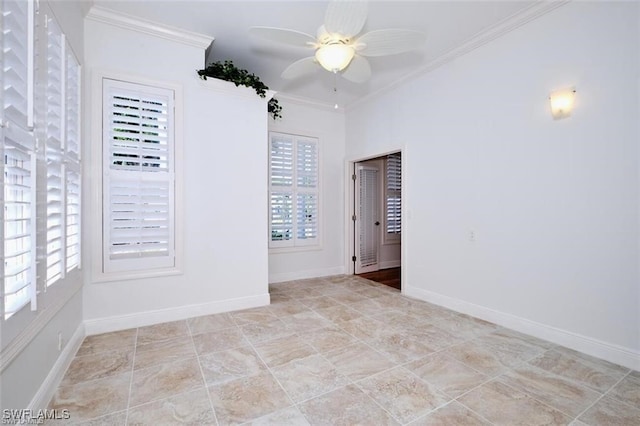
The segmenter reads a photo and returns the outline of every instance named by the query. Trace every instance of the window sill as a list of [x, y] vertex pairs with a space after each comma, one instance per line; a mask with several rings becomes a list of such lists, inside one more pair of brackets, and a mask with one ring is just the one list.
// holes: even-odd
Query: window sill
[[98, 272], [93, 277], [93, 283], [105, 283], [119, 281], [135, 280], [151, 278], [155, 278], [169, 276], [182, 275], [184, 271], [180, 268], [166, 268], [168, 269], [132, 271], [108, 273]]
[[323, 249], [322, 245], [314, 245], [312, 246], [308, 246], [286, 247], [275, 247], [269, 248], [269, 254], [284, 254], [302, 252], [322, 251]]

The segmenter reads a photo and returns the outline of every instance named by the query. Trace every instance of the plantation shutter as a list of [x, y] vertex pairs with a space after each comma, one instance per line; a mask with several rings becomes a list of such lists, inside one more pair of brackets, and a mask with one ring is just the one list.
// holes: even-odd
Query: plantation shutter
[[66, 56], [65, 89], [66, 96], [65, 101], [65, 166], [64, 170], [65, 176], [65, 183], [64, 187], [66, 198], [65, 219], [65, 250], [66, 272], [80, 266], [81, 257], [80, 253], [81, 239], [80, 235], [81, 205], [80, 127], [80, 66], [68, 43], [65, 50]]
[[34, 48], [34, 6], [32, 0], [4, 0], [2, 6], [3, 82], [3, 110], [4, 120], [12, 123], [12, 125], [27, 129], [33, 125], [33, 82]]
[[293, 200], [294, 156], [293, 151], [294, 149], [293, 138], [287, 135], [273, 134], [270, 145], [270, 232], [272, 245], [282, 242], [292, 241], [294, 237], [293, 231], [294, 225], [294, 211]]
[[46, 112], [46, 143], [47, 203], [47, 262], [46, 285], [50, 286], [63, 277], [64, 263], [64, 238], [63, 234], [64, 224], [64, 176], [62, 150], [65, 131], [65, 122], [64, 118], [65, 102], [64, 50], [65, 42], [64, 36], [54, 19], [47, 18], [47, 76], [46, 91], [47, 95]]
[[3, 225], [1, 230], [3, 243], [0, 248], [2, 256], [1, 275], [3, 279], [3, 315], [6, 320], [30, 302], [32, 311], [36, 309], [35, 220], [35, 171], [34, 138], [30, 131], [33, 124], [34, 15], [34, 5], [32, 1], [18, 0], [5, 0], [2, 4], [2, 44], [0, 78], [2, 82], [1, 91], [0, 135], [2, 140], [2, 158], [3, 198], [2, 203]]
[[80, 79], [80, 66], [75, 56], [67, 43], [65, 51], [66, 60], [65, 81], [65, 89], [66, 94], [65, 107], [65, 153], [69, 160], [79, 164], [80, 154]]
[[65, 186], [66, 192], [66, 254], [66, 271], [68, 272], [75, 268], [80, 266], [80, 220], [81, 206], [80, 202], [81, 198], [81, 176], [79, 172], [72, 170], [66, 170], [66, 182]]
[[4, 318], [8, 318], [30, 302], [32, 309], [36, 309], [35, 250], [34, 238], [35, 234], [34, 204], [35, 157], [21, 146], [13, 144], [6, 139], [3, 145], [4, 155], [4, 224], [3, 269], [4, 291]]
[[296, 215], [296, 244], [301, 245], [316, 244], [318, 233], [318, 163], [317, 140], [304, 138], [297, 141], [296, 148], [296, 176], [297, 192]]
[[105, 79], [103, 87], [104, 111], [103, 131], [104, 149], [104, 271], [109, 272], [170, 267], [174, 266], [174, 218], [173, 209], [174, 187], [173, 152], [173, 91], [169, 90]]
[[318, 198], [319, 170], [318, 144], [317, 139], [272, 132], [270, 132], [270, 196], [270, 247], [286, 247], [310, 245], [317, 244], [318, 234], [319, 196]]
[[358, 262], [359, 260], [361, 268], [378, 263], [378, 229], [375, 223], [378, 219], [377, 215], [378, 195], [379, 188], [378, 177], [378, 170], [373, 168], [364, 167], [360, 167], [358, 171], [359, 175], [359, 201], [360, 207], [358, 212], [359, 218], [359, 234], [360, 248]]
[[386, 161], [386, 183], [385, 206], [385, 211], [386, 221], [385, 225], [387, 234], [395, 234], [399, 235], [401, 232], [401, 157], [399, 153], [388, 155]]

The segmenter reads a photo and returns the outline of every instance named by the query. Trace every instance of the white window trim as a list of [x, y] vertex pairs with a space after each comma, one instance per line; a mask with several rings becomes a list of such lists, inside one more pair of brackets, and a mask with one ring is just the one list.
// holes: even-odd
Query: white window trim
[[[323, 250], [323, 236], [324, 232], [323, 211], [323, 202], [325, 194], [323, 192], [323, 171], [322, 167], [323, 149], [322, 139], [319, 135], [305, 134], [307, 132], [296, 130], [295, 131], [275, 127], [268, 132], [268, 147], [269, 151], [268, 162], [269, 160], [268, 169], [269, 173], [268, 182], [269, 193], [267, 210], [268, 218], [268, 249], [270, 254], [282, 254], [298, 252], [302, 252], [319, 251]], [[304, 244], [282, 245], [271, 241], [271, 203], [270, 199], [271, 189], [270, 180], [271, 158], [271, 133], [281, 134], [285, 134], [294, 138], [311, 139], [316, 140], [318, 160], [317, 162], [318, 172], [318, 183], [317, 187], [318, 201], [318, 215], [317, 219], [318, 227], [318, 231], [317, 236], [313, 242]]]
[[[91, 195], [88, 199], [90, 213], [86, 216], [92, 225], [91, 230], [92, 235], [91, 256], [91, 273], [92, 281], [96, 283], [138, 279], [176, 275], [183, 273], [183, 191], [183, 85], [169, 82], [153, 80], [134, 75], [102, 70], [95, 70], [92, 75], [90, 92], [91, 96], [91, 150], [94, 154], [91, 159], [89, 173], [85, 173], [83, 186], [92, 188]], [[174, 225], [175, 261], [172, 267], [145, 270], [114, 272], [103, 272], [103, 219], [102, 215], [103, 197], [103, 134], [102, 130], [103, 110], [103, 79], [119, 80], [125, 82], [167, 89], [174, 91], [174, 162], [175, 189], [174, 198]]]

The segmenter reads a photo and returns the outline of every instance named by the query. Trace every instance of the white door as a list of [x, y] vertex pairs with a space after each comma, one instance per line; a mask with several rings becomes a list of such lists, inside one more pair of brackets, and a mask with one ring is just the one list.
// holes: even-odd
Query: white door
[[378, 244], [380, 222], [379, 211], [379, 201], [378, 197], [379, 189], [379, 172], [378, 168], [370, 166], [358, 165], [356, 172], [356, 204], [355, 222], [356, 246], [355, 274], [377, 271], [379, 270], [379, 261]]

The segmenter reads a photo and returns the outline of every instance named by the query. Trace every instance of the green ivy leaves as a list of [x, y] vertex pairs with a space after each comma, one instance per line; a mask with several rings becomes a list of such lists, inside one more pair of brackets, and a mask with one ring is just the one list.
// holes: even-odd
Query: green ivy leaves
[[[232, 82], [237, 86], [242, 85], [248, 87], [254, 88], [257, 94], [264, 99], [266, 92], [269, 89], [258, 77], [244, 69], [240, 69], [235, 66], [231, 60], [225, 60], [227, 61], [211, 63], [204, 69], [196, 71], [200, 77], [206, 80], [207, 77], [210, 77]], [[282, 118], [281, 112], [282, 108], [276, 99], [273, 98], [268, 101], [268, 113], [275, 119]]]

